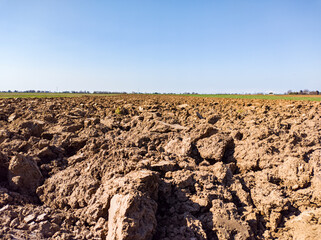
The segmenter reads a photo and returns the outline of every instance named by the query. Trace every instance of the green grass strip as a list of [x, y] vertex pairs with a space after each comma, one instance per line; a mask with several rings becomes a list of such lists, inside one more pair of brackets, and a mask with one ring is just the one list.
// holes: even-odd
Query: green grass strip
[[307, 96], [298, 95], [300, 96], [290, 95], [246, 95], [228, 94], [187, 94], [184, 96], [203, 97], [219, 98], [236, 99], [255, 99], [274, 100], [289, 100], [308, 101], [321, 101], [321, 95], [313, 96], [305, 95]]
[[54, 98], [73, 97], [94, 96], [108, 96], [117, 95], [115, 94], [95, 94], [69, 93], [0, 93], [0, 98]]

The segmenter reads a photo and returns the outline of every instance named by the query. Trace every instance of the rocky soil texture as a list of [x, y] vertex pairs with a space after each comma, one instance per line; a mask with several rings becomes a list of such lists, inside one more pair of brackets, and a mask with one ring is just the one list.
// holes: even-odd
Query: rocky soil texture
[[0, 99], [0, 239], [124, 239], [128, 240], [167, 239], [320, 239], [321, 227], [321, 104], [317, 102], [208, 99], [176, 96], [122, 95], [123, 96], [43, 99]]

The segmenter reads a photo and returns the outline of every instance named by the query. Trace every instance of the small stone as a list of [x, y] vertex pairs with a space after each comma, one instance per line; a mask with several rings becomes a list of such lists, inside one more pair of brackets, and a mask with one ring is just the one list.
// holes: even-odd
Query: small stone
[[48, 217], [46, 213], [45, 213], [38, 215], [38, 216], [36, 220], [38, 222], [47, 220]]
[[200, 119], [204, 119], [204, 117], [198, 112], [196, 112], [197, 117]]
[[8, 122], [11, 122], [16, 119], [16, 114], [15, 113], [11, 114], [8, 118]]
[[29, 223], [33, 221], [34, 219], [35, 221], [36, 216], [33, 214], [31, 214], [29, 215], [24, 218], [24, 222]]
[[8, 205], [6, 205], [0, 209], [0, 213], [4, 211], [9, 210], [10, 206]]
[[10, 228], [16, 228], [20, 223], [19, 219], [17, 218], [16, 218], [12, 220], [10, 224]]

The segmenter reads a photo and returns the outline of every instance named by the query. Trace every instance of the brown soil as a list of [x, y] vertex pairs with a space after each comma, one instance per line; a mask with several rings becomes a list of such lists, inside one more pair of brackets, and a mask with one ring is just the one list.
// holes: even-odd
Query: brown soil
[[320, 239], [321, 229], [321, 104], [316, 102], [210, 99], [174, 96], [124, 95], [125, 96], [42, 99], [0, 99], [0, 239], [119, 239], [134, 240], [155, 239]]

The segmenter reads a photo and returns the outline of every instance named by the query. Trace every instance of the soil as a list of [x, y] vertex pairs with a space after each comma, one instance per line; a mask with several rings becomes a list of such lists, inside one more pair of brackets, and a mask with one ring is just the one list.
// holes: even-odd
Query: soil
[[107, 97], [20, 99], [0, 99], [0, 239], [124, 239], [128, 240], [163, 239], [318, 239], [321, 233], [321, 108], [320, 102], [294, 101], [221, 99], [156, 95], [120, 95]]

